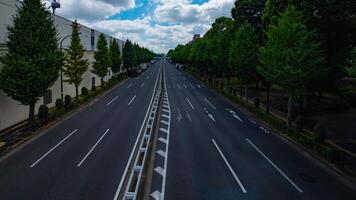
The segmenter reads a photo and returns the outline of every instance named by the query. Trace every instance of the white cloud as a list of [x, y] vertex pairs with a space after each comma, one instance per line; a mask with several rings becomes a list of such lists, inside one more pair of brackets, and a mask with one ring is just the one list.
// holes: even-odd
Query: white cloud
[[231, 9], [235, 0], [210, 0], [202, 4], [192, 4], [191, 0], [150, 0], [149, 5], [156, 4], [155, 9], [146, 15], [142, 14], [139, 19], [130, 20], [108, 19], [108, 17], [121, 12], [121, 11], [142, 6], [141, 4], [135, 4], [135, 0], [62, 0], [62, 8], [56, 11], [60, 15], [72, 19], [77, 19], [81, 23], [88, 26], [124, 40], [129, 39], [158, 53], [164, 53], [178, 44], [183, 44], [189, 42], [192, 38], [193, 34], [203, 34], [208, 30], [215, 19], [221, 16], [230, 16]]
[[104, 19], [110, 16], [118, 13], [124, 10], [135, 7], [135, 0], [65, 0], [61, 1], [61, 8], [56, 10], [56, 14], [72, 19], [95, 20]]

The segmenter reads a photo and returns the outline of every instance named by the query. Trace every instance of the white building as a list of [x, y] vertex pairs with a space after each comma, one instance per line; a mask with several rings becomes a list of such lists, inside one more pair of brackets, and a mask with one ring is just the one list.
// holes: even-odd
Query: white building
[[[19, 102], [13, 100], [0, 90], [0, 131], [26, 120], [28, 116], [28, 106], [21, 105]], [[82, 25], [80, 25], [80, 30], [81, 34], [80, 37], [83, 45], [86, 50], [85, 57], [89, 60], [90, 66], [88, 71], [83, 76], [84, 79], [79, 89], [83, 87], [91, 88], [92, 84], [99, 85], [100, 83], [100, 78], [90, 72], [91, 66], [94, 60], [94, 52], [96, 49], [96, 45], [100, 32]], [[13, 17], [16, 13], [16, 6], [21, 6], [20, 1], [16, 0], [0, 0], [0, 56], [7, 52], [6, 44], [7, 38], [7, 25], [11, 25]], [[45, 100], [42, 97], [36, 106], [36, 114], [40, 105], [45, 104], [50, 107], [53, 107], [56, 99], [61, 97], [60, 86], [60, 78], [58, 78], [53, 87], [51, 87]], [[54, 16], [54, 20], [59, 36], [59, 40], [71, 34], [72, 30], [71, 25], [72, 21], [59, 16]], [[64, 82], [63, 84], [64, 91], [64, 95], [68, 95], [75, 96], [75, 87]], [[122, 52], [124, 42], [120, 40], [107, 35], [105, 35], [109, 44], [114, 38], [118, 43]], [[70, 38], [63, 41], [63, 48], [66, 48], [70, 43]], [[112, 76], [111, 69], [104, 79], [107, 80]], [[1, 62], [0, 64], [0, 70], [1, 68]]]

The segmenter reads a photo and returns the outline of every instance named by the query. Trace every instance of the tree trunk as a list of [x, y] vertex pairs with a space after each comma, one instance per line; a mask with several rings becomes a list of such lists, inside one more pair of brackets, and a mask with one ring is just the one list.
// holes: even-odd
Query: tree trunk
[[322, 91], [319, 91], [318, 94], [318, 101], [320, 104], [322, 96]]
[[306, 113], [309, 109], [309, 103], [310, 97], [309, 93], [306, 93], [303, 97], [303, 112]]
[[78, 100], [78, 95], [79, 97], [78, 90], [78, 86], [75, 86], [76, 96], [76, 100]]
[[33, 103], [29, 105], [29, 112], [28, 121], [28, 125], [31, 130], [34, 128], [34, 121], [35, 117], [34, 119], [35, 113], [35, 103]]
[[104, 81], [102, 76], [101, 79], [101, 87], [103, 87]]
[[245, 84], [245, 100], [248, 104], [248, 84]]
[[242, 100], [243, 97], [243, 86], [241, 82], [240, 89], [240, 96]]
[[293, 99], [290, 95], [288, 103], [287, 123], [287, 127], [289, 128], [292, 127], [292, 123], [293, 111], [293, 105], [294, 107], [293, 102], [294, 104]]
[[270, 94], [271, 88], [269, 82], [267, 85], [267, 92], [266, 107], [266, 114], [269, 114], [270, 112]]

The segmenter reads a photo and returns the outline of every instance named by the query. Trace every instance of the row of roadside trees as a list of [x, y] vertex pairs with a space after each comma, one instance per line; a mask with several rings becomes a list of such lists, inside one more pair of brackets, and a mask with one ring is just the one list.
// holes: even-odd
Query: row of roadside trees
[[[295, 101], [304, 102], [306, 107], [308, 98], [314, 93], [327, 91], [334, 87], [337, 80], [347, 75], [356, 77], [356, 2], [351, 0], [325, 1], [312, 0], [308, 1], [273, 0], [240, 0], [235, 2], [235, 7], [231, 10], [232, 18], [224, 17], [216, 19], [211, 28], [203, 37], [192, 43], [177, 46], [174, 50], [170, 50], [168, 54], [176, 62], [184, 63], [193, 67], [202, 75], [213, 81], [220, 76], [226, 78], [228, 83], [232, 76], [237, 77], [245, 89], [245, 96], [247, 100], [248, 86], [252, 83], [262, 82], [267, 86], [267, 104], [269, 100], [269, 93], [271, 85], [276, 85], [284, 89], [289, 96], [287, 125], [291, 126]], [[269, 112], [269, 104], [266, 111]]]
[[[85, 57], [85, 50], [80, 39], [80, 28], [77, 22], [73, 22], [72, 27], [71, 41], [69, 46], [63, 53], [59, 47], [59, 41], [58, 34], [53, 22], [53, 17], [44, 6], [40, 0], [24, 0], [13, 19], [13, 25], [7, 27], [8, 31], [8, 40], [6, 44], [8, 53], [1, 57], [0, 80], [0, 89], [4, 91], [10, 97], [24, 105], [29, 105], [29, 125], [33, 127], [35, 112], [35, 105], [38, 101], [54, 83], [58, 78], [62, 68], [65, 76], [65, 81], [74, 86], [76, 93], [76, 97], [78, 100], [78, 89], [83, 80], [84, 73], [88, 71], [90, 65], [88, 61]], [[97, 40], [97, 49], [94, 55], [95, 61], [92, 67], [91, 72], [100, 77], [102, 86], [109, 69], [116, 75], [119, 73], [122, 65], [129, 67], [140, 62], [146, 61], [150, 57], [154, 57], [153, 52], [127, 41], [123, 50], [124, 54], [122, 57], [120, 47], [116, 40], [112, 40], [110, 46], [102, 33]], [[135, 54], [125, 53], [127, 51]]]

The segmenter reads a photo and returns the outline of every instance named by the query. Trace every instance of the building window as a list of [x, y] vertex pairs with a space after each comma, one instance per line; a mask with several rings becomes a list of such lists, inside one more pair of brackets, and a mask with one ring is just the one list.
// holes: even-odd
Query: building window
[[92, 28], [91, 30], [91, 50], [94, 51], [95, 51], [95, 32]]
[[47, 90], [44, 95], [43, 97], [44, 105], [48, 105], [48, 104], [52, 103], [52, 90]]

